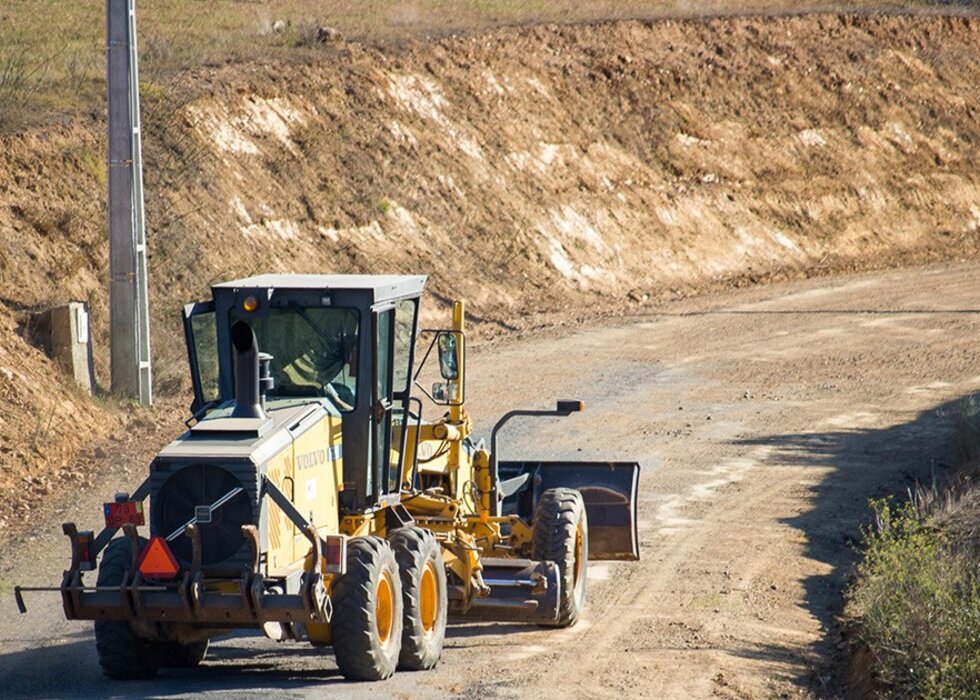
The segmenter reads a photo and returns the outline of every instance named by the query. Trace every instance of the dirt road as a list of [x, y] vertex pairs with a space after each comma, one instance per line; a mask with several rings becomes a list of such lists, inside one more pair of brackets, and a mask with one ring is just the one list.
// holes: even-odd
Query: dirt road
[[[166, 673], [151, 683], [117, 684], [102, 679], [89, 626], [62, 621], [56, 599], [33, 598], [29, 616], [16, 616], [8, 583], [57, 579], [65, 547], [54, 523], [34, 543], [29, 557], [3, 552], [8, 574], [0, 606], [0, 687], [4, 696], [247, 696], [436, 697], [822, 697], [836, 692], [832, 669], [838, 641], [833, 623], [869, 497], [902, 490], [904, 481], [946, 464], [956, 398], [980, 389], [980, 266], [969, 264], [789, 284], [679, 302], [633, 322], [579, 329], [561, 338], [540, 338], [485, 347], [471, 363], [470, 401], [482, 429], [508, 406], [546, 406], [554, 396], [586, 399], [587, 413], [569, 419], [522, 424], [508, 432], [508, 455], [631, 458], [642, 464], [640, 505], [642, 562], [593, 565], [589, 570], [590, 604], [583, 623], [567, 631], [546, 631], [511, 625], [453, 626], [442, 663], [434, 673], [399, 674], [386, 684], [343, 685], [329, 652], [247, 636], [220, 641], [201, 669]], [[94, 517], [94, 502], [78, 504]]]

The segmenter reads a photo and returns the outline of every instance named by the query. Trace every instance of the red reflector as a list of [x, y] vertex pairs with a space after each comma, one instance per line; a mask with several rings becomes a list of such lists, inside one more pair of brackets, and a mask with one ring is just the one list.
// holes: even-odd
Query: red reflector
[[95, 534], [91, 531], [78, 532], [76, 541], [79, 569], [85, 571], [90, 571], [95, 569], [95, 563], [91, 555], [91, 543]]
[[147, 578], [160, 578], [167, 579], [172, 578], [177, 574], [179, 567], [175, 558], [165, 540], [159, 536], [154, 536], [148, 543], [141, 554], [139, 560], [138, 567], [143, 576]]
[[113, 502], [104, 504], [105, 521], [108, 528], [119, 528], [126, 524], [130, 524], [138, 526], [143, 526], [145, 522], [142, 502], [125, 501], [121, 502]]
[[325, 544], [323, 555], [326, 572], [345, 574], [346, 566], [346, 537], [342, 535], [330, 535], [324, 538]]

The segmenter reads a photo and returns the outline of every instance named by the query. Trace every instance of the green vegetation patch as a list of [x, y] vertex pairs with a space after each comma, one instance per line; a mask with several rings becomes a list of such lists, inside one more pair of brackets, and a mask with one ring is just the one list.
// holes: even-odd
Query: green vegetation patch
[[[949, 493], [924, 505], [922, 498], [897, 506], [891, 499], [872, 501], [876, 523], [866, 531], [867, 551], [849, 595], [846, 616], [857, 623], [859, 640], [870, 650], [875, 662], [874, 670], [888, 697], [905, 698], [974, 698], [980, 683], [980, 558], [973, 546], [965, 546], [949, 537], [942, 523], [957, 511], [973, 510], [973, 498], [964, 499]], [[956, 519], [969, 516], [969, 512], [956, 512]]]

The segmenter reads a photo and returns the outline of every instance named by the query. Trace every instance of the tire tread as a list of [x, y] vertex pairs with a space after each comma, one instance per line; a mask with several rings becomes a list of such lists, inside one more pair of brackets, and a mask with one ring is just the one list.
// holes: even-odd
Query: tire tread
[[[160, 643], [140, 638], [136, 635], [128, 622], [120, 620], [100, 620], [95, 622], [96, 645], [99, 661], [104, 673], [111, 678], [123, 680], [153, 678], [162, 662], [163, 650]], [[127, 539], [119, 538], [109, 542], [100, 564], [97, 582], [99, 586], [120, 586], [131, 565], [131, 545]]]
[[[390, 538], [399, 567], [402, 583], [404, 607], [403, 639], [398, 668], [408, 670], [427, 670], [435, 667], [441, 656], [445, 635], [448, 602], [445, 569], [441, 554], [441, 547], [431, 531], [416, 527], [404, 527], [394, 531]], [[434, 560], [437, 572], [439, 589], [439, 612], [436, 623], [437, 627], [427, 639], [424, 635], [418, 611], [421, 603], [417, 584], [421, 579], [422, 569], [430, 558]]]
[[[400, 642], [397, 637], [389, 642], [396, 648], [393, 654], [378, 653], [384, 651], [375, 648], [374, 617], [371, 608], [374, 592], [373, 570], [378, 566], [384, 566], [384, 560], [389, 559], [396, 569], [393, 582], [396, 605], [400, 600], [401, 593], [396, 560], [386, 540], [371, 536], [351, 539], [348, 544], [347, 571], [338, 581], [332, 595], [334, 611], [331, 623], [335, 656], [342, 674], [349, 680], [371, 681], [387, 679], [395, 670]], [[396, 637], [400, 636], [401, 613], [399, 605], [396, 617]]]
[[587, 524], [584, 503], [581, 495], [577, 490], [566, 488], [557, 488], [544, 491], [536, 506], [532, 526], [532, 551], [534, 559], [555, 562], [559, 567], [562, 584], [559, 603], [559, 616], [557, 622], [547, 626], [569, 627], [575, 624], [580, 617], [584, 601], [576, 600], [575, 590], [569, 591], [572, 575], [568, 568], [569, 562], [574, 561], [577, 524], [581, 521], [586, 542], [586, 548], [583, 552], [585, 560], [582, 567], [582, 577], [586, 574], [587, 554]]

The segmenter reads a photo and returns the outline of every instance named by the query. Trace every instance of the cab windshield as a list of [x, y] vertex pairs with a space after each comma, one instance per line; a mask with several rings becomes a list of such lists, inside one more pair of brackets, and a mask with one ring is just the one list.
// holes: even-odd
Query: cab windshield
[[284, 308], [272, 308], [263, 316], [246, 316], [236, 310], [231, 321], [244, 320], [250, 324], [256, 336], [260, 352], [272, 354], [271, 370], [275, 387], [266, 395], [270, 398], [305, 397], [322, 397], [330, 399], [341, 411], [352, 411], [356, 404], [357, 389], [356, 378], [357, 367], [358, 313], [353, 309], [330, 307], [302, 307], [297, 304]]

